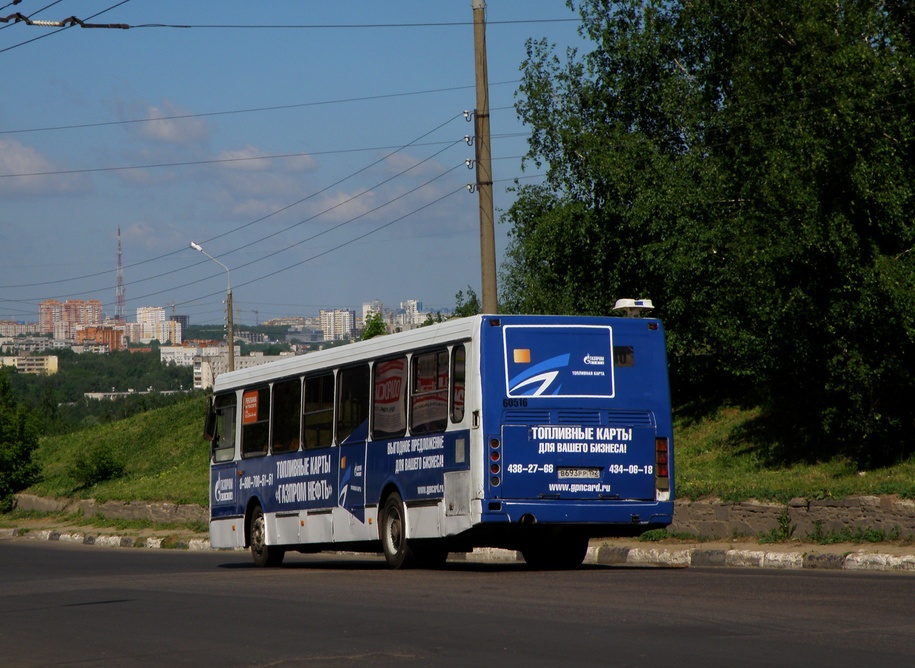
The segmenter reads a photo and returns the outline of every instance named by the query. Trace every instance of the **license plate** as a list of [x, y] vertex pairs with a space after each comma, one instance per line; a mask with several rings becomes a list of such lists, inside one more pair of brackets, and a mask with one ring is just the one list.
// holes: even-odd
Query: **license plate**
[[557, 472], [559, 479], [599, 479], [601, 471], [600, 468], [558, 468]]

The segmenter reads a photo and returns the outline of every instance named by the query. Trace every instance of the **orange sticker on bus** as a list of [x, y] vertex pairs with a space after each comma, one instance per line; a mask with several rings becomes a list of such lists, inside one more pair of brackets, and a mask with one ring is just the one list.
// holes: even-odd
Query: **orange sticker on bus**
[[257, 422], [258, 412], [258, 391], [249, 391], [244, 393], [243, 398], [243, 424], [249, 424]]

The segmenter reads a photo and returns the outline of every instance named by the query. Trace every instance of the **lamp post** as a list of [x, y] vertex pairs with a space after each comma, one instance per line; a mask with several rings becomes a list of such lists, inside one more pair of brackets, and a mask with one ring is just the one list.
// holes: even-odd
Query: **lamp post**
[[234, 371], [234, 341], [232, 303], [232, 294], [229, 268], [224, 264], [209, 254], [198, 244], [192, 241], [189, 247], [200, 252], [208, 258], [218, 264], [226, 270], [227, 276], [227, 331], [229, 347], [228, 356], [228, 371]]

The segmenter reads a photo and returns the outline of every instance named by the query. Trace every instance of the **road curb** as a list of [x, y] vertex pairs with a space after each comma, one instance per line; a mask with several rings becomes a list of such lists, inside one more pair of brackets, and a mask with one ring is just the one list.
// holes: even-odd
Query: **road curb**
[[762, 550], [733, 550], [696, 548], [678, 549], [656, 548], [633, 548], [604, 545], [590, 548], [584, 563], [607, 565], [661, 566], [668, 567], [716, 567], [784, 569], [788, 570], [813, 569], [915, 572], [915, 555], [896, 556], [896, 555], [855, 552], [844, 554], [766, 551]]
[[[604, 544], [590, 546], [583, 563], [593, 565], [680, 568], [696, 567], [709, 568], [758, 568], [792, 570], [808, 569], [895, 572], [915, 572], [915, 555], [893, 555], [859, 551], [841, 554], [831, 553], [696, 548], [634, 547]], [[137, 537], [48, 530], [30, 531], [13, 528], [0, 530], [0, 538], [22, 538], [114, 547], [126, 547], [152, 549], [182, 549], [194, 551], [213, 550], [208, 539], [171, 539], [156, 537]], [[459, 560], [482, 563], [512, 563], [524, 560], [517, 551], [493, 548], [477, 548], [473, 552], [454, 556]]]

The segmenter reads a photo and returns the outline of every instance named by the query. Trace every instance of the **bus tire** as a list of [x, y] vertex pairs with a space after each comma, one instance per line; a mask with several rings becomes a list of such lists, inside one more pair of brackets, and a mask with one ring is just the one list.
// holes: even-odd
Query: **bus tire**
[[286, 552], [278, 547], [266, 545], [266, 530], [264, 513], [258, 504], [253, 511], [250, 526], [249, 544], [254, 565], [258, 567], [273, 567], [281, 565]]
[[551, 538], [543, 539], [530, 542], [521, 549], [522, 556], [529, 567], [539, 570], [567, 570], [577, 568], [582, 564], [587, 554], [589, 543], [588, 537], [572, 535], [562, 535]]
[[413, 564], [413, 553], [406, 539], [406, 518], [404, 504], [399, 494], [395, 492], [388, 496], [385, 502], [382, 517], [380, 536], [384, 555], [387, 563], [393, 569], [410, 568]]

